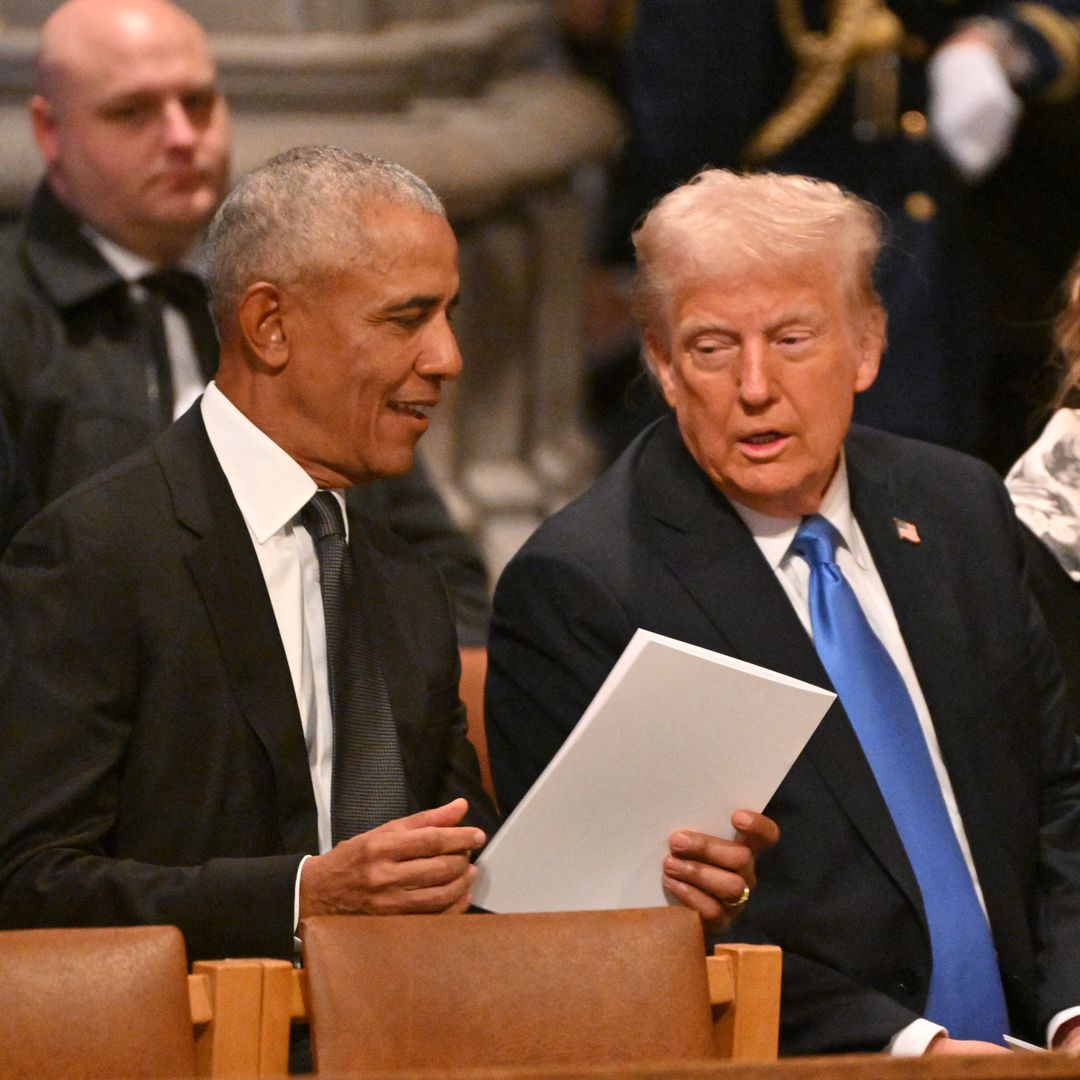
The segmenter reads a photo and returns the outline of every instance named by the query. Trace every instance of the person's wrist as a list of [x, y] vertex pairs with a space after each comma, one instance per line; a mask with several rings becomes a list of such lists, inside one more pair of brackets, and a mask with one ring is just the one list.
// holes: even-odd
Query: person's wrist
[[1052, 1049], [1074, 1051], [1080, 1050], [1080, 1015], [1063, 1022], [1054, 1033]]

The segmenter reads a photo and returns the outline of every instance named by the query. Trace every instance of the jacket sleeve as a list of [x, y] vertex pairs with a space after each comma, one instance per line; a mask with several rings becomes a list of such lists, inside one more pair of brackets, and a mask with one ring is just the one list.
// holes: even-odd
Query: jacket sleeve
[[[131, 594], [123, 579], [112, 538], [95, 534], [82, 517], [66, 515], [67, 499], [36, 519], [14, 542], [0, 567], [0, 767], [0, 924], [7, 928], [164, 923], [177, 925], [184, 934], [190, 958], [248, 955], [292, 956], [293, 891], [300, 853], [207, 858], [195, 864], [155, 857], [144, 842], [128, 838], [129, 822], [120, 812], [133, 779], [127, 766], [137, 746], [150, 737], [141, 700], [148, 675], [148, 643], [139, 631], [139, 605], [163, 600]], [[153, 832], [156, 815], [171, 815], [163, 791], [160, 805], [142, 804], [138, 833]], [[209, 782], [204, 785], [205, 814], [212, 819], [220, 792]], [[179, 771], [202, 764], [197, 738], [192, 738], [190, 761], [171, 763]], [[170, 828], [198, 828], [194, 816], [188, 824], [171, 822]]]

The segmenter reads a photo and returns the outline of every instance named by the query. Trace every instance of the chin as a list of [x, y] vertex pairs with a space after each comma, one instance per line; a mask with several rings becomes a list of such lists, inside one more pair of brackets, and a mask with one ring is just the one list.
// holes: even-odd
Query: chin
[[412, 468], [414, 461], [413, 450], [407, 452], [384, 457], [375, 462], [365, 463], [350, 470], [346, 473], [354, 485], [361, 484], [384, 478], [391, 478], [405, 474]]

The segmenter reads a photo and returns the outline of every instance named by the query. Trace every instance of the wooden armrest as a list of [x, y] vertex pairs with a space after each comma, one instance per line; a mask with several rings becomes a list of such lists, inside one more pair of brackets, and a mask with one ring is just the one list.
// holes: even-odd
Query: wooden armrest
[[292, 1022], [307, 1020], [304, 973], [286, 961], [274, 960], [262, 960], [262, 1003], [260, 1056], [261, 1070], [260, 1075], [272, 1076], [283, 1075], [288, 1072], [289, 1037]]
[[719, 1054], [745, 1061], [765, 1061], [775, 1059], [777, 1054], [780, 998], [781, 951], [777, 946], [738, 944], [716, 946], [714, 955], [707, 958], [710, 995], [715, 1014], [718, 1006], [722, 1007], [714, 1019], [714, 1032]]
[[260, 1044], [263, 988], [262, 961], [255, 959], [231, 960], [197, 961], [188, 980], [189, 996], [195, 1033], [196, 1068], [199, 1076], [260, 1076]]
[[210, 978], [207, 974], [190, 974], [188, 980], [189, 1000], [193, 1026], [207, 1025], [213, 1017]]

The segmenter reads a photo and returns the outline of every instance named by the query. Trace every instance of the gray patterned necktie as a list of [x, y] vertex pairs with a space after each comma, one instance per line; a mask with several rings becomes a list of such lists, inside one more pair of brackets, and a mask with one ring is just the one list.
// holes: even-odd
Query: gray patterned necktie
[[406, 814], [407, 795], [397, 735], [382, 671], [366, 633], [364, 615], [356, 598], [343, 518], [338, 500], [330, 491], [319, 491], [302, 510], [302, 522], [312, 536], [318, 558], [325, 623], [330, 694], [334, 726], [334, 744], [331, 801], [331, 829], [333, 844]]

